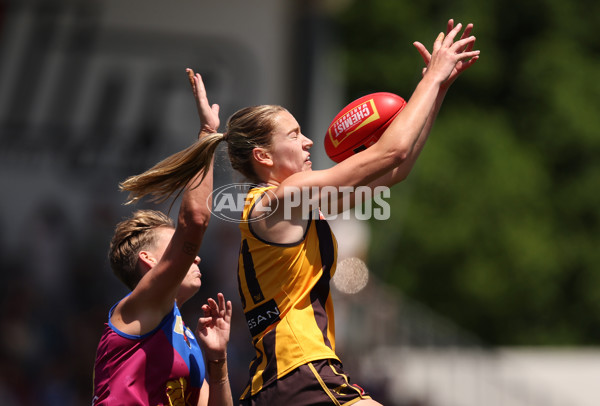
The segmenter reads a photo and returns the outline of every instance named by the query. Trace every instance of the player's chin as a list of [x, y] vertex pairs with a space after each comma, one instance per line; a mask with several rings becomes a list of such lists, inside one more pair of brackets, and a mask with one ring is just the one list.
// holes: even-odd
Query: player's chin
[[194, 278], [187, 283], [189, 285], [190, 289], [193, 289], [197, 291], [201, 286], [202, 284], [201, 278], [199, 276]]
[[201, 286], [201, 282], [197, 282], [197, 283], [192, 284], [189, 288], [192, 293], [192, 295], [194, 295], [200, 290]]

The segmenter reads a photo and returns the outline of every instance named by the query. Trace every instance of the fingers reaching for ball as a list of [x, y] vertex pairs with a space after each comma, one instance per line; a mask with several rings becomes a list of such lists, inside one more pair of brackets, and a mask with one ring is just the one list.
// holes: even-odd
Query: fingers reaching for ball
[[[480, 50], [473, 50], [476, 38], [471, 35], [474, 26], [471, 22], [465, 26], [462, 34], [459, 39], [454, 41], [463, 26], [459, 23], [455, 25], [454, 20], [450, 19], [447, 24], [446, 33], [440, 32], [434, 42], [431, 54], [421, 42], [416, 41], [413, 44], [421, 56], [426, 66], [422, 72], [423, 76], [433, 69], [435, 74], [439, 74], [443, 81], [442, 87], [446, 88], [450, 86], [462, 72], [474, 64], [479, 58]], [[435, 54], [435, 61], [431, 60]]]

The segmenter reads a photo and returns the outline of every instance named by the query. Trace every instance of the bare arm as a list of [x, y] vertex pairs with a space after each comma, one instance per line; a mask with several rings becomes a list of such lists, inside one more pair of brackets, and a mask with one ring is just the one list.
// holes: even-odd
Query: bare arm
[[409, 156], [399, 165], [375, 180], [369, 183], [370, 188], [374, 188], [378, 186], [392, 186], [406, 179], [412, 170], [428, 138], [434, 123], [441, 108], [444, 99], [447, 92], [447, 88], [440, 88], [435, 104]]
[[201, 391], [199, 406], [232, 406], [233, 402], [228, 374], [227, 357], [227, 346], [230, 334], [230, 327], [232, 311], [232, 305], [230, 301], [225, 301], [223, 294], [218, 293], [218, 303], [212, 299], [208, 299], [208, 304], [203, 306], [204, 316], [199, 319], [198, 325], [196, 333], [205, 356], [208, 370], [208, 382], [205, 381]]
[[[212, 201], [208, 198], [213, 190], [212, 164], [200, 184], [200, 174], [190, 181], [183, 193], [175, 231], [171, 240], [160, 259], [142, 278], [131, 294], [118, 304], [111, 319], [117, 328], [128, 334], [143, 334], [154, 329], [172, 308], [180, 285], [196, 258], [209, 220]], [[218, 112], [218, 105], [209, 106], [204, 86], [199, 75], [193, 75], [193, 71], [189, 70], [188, 74], [197, 103], [201, 125], [200, 137], [217, 130], [219, 125]]]
[[[370, 186], [373, 187], [381, 185], [386, 186], [391, 186], [404, 180], [409, 175], [427, 140], [449, 88], [459, 75], [475, 63], [479, 59], [477, 55], [467, 60], [461, 60], [455, 66], [448, 79], [441, 85], [433, 108], [409, 157], [397, 167], [371, 183]], [[425, 46], [419, 42], [413, 43], [422, 57], [426, 66], [423, 70], [423, 75], [426, 74], [431, 59], [431, 55]], [[461, 38], [462, 39], [468, 38], [472, 32], [473, 24], [467, 24]], [[447, 30], [448, 35], [454, 28], [454, 22], [452, 19], [448, 21]], [[465, 49], [467, 52], [472, 50], [474, 42], [470, 42]]]
[[417, 86], [406, 106], [394, 120], [375, 145], [360, 153], [352, 156], [331, 168], [321, 171], [303, 172], [294, 174], [282, 182], [281, 186], [291, 185], [296, 186], [352, 186], [367, 185], [403, 163], [409, 160], [423, 132], [430, 121], [440, 92], [444, 84], [450, 77], [459, 62], [472, 59], [478, 55], [479, 51], [471, 51], [469, 45], [475, 41], [475, 37], [466, 37], [454, 42], [454, 39], [462, 27], [459, 23], [447, 36], [440, 32], [435, 42], [428, 67], [422, 79]]
[[[459, 23], [456, 27], [451, 19], [448, 24], [448, 35], [440, 33], [434, 43], [431, 55], [420, 43], [414, 43], [426, 62], [427, 67], [422, 78], [404, 109], [394, 120], [375, 145], [326, 170], [296, 173], [282, 182], [275, 192], [279, 200], [286, 199], [286, 190], [308, 187], [315, 187], [319, 190], [327, 186], [342, 187], [389, 185], [404, 179], [410, 171], [423, 147], [436, 118], [449, 85], [455, 80], [456, 76], [477, 59], [479, 52], [472, 49], [475, 38], [469, 35], [473, 25], [468, 25], [460, 40], [453, 41], [462, 27]], [[343, 201], [332, 201], [330, 205], [343, 206]], [[269, 220], [274, 223], [278, 219], [275, 214]], [[350, 195], [350, 208], [355, 200]], [[303, 228], [298, 224], [294, 224], [295, 229]], [[263, 201], [266, 207], [269, 202]], [[300, 216], [291, 215], [296, 219]]]
[[[431, 55], [420, 43], [415, 45], [423, 57], [427, 67], [422, 78], [405, 107], [373, 146], [326, 170], [295, 173], [283, 181], [275, 190], [276, 201], [286, 201], [294, 191], [310, 188], [317, 190], [316, 200], [336, 208], [338, 212], [355, 205], [353, 195], [348, 196], [350, 201], [338, 200], [323, 202], [320, 192], [325, 187], [341, 188], [345, 187], [372, 186], [395, 183], [405, 178], [415, 162], [425, 143], [449, 85], [461, 70], [456, 67], [469, 67], [478, 57], [479, 51], [472, 51], [475, 38], [469, 35], [473, 25], [469, 25], [459, 40], [453, 41], [463, 26], [449, 20], [447, 35], [440, 33], [434, 43]], [[291, 214], [280, 209], [267, 219], [254, 223], [255, 232], [272, 242], [285, 243], [297, 241], [305, 229], [306, 223], [302, 212], [305, 208], [300, 205], [291, 209]], [[269, 207], [269, 200], [262, 198], [263, 207]], [[339, 192], [336, 197], [344, 197]]]

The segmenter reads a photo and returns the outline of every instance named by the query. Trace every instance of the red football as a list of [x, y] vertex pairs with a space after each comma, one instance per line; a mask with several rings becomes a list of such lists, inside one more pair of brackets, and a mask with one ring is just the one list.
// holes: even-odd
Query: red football
[[379, 138], [396, 116], [406, 105], [406, 101], [401, 97], [392, 93], [379, 92], [366, 95], [352, 102], [341, 110], [329, 125], [325, 139], [325, 151], [332, 160], [339, 163], [350, 156], [359, 152], [373, 145]]

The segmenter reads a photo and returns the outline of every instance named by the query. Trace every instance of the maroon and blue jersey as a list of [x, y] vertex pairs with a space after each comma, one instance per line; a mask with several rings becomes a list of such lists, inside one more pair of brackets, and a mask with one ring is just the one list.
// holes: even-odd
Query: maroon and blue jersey
[[116, 305], [110, 309], [108, 320], [98, 346], [94, 370], [94, 391], [93, 406], [108, 405], [197, 405], [201, 386], [205, 378], [205, 367], [202, 352], [192, 331], [184, 325], [179, 309], [174, 304], [173, 311], [164, 318], [156, 329], [144, 335], [128, 335], [116, 329], [110, 319]]

